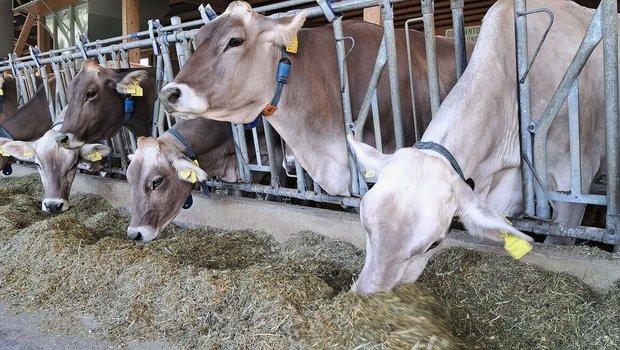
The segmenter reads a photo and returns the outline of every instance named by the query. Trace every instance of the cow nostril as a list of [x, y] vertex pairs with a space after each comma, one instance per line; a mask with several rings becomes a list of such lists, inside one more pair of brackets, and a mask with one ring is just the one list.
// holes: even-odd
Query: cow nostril
[[44, 203], [45, 207], [47, 208], [50, 213], [57, 213], [61, 211], [63, 206], [63, 205], [62, 201], [61, 203]]
[[180, 89], [175, 87], [176, 88], [171, 88], [168, 93], [168, 97], [167, 98], [169, 102], [173, 104], [176, 103], [181, 96], [181, 91]]
[[137, 241], [141, 240], [142, 236], [143, 235], [139, 232], [133, 232], [128, 235], [128, 237], [129, 239]]
[[55, 138], [56, 143], [59, 144], [65, 144], [67, 143], [69, 138], [68, 135], [64, 134], [58, 134]]

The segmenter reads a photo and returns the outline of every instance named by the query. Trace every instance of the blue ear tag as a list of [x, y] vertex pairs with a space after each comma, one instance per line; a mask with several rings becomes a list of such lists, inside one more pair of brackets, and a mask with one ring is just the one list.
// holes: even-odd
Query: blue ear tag
[[281, 59], [280, 60], [278, 64], [276, 81], [280, 83], [286, 84], [287, 83], [291, 68], [291, 64], [290, 60], [286, 57], [285, 57]]
[[0, 103], [1, 105], [4, 101], [4, 95], [0, 95]]
[[7, 176], [11, 175], [13, 170], [11, 165], [9, 164], [7, 164], [3, 169], [2, 171], [5, 176]]
[[126, 98], [124, 101], [124, 111], [127, 113], [133, 112], [134, 108], [134, 103], [133, 99], [129, 98]]
[[186, 200], [185, 204], [183, 205], [183, 209], [190, 209], [193, 204], [193, 198], [191, 194], [190, 194]]

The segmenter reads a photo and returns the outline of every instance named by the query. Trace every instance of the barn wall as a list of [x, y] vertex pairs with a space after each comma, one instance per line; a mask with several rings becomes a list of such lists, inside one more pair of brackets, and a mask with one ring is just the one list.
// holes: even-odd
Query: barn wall
[[12, 52], [14, 47], [14, 29], [13, 25], [12, 4], [12, 0], [0, 0], [0, 57], [7, 57], [8, 53]]

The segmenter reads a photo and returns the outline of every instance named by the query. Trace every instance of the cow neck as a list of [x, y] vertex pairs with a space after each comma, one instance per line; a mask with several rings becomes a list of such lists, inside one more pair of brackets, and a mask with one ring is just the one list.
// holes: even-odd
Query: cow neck
[[193, 161], [198, 162], [197, 160], [197, 156], [190, 142], [177, 130], [173, 128], [170, 129], [165, 132], [171, 135], [177, 139], [177, 141], [181, 143], [183, 148], [184, 148], [184, 154]]
[[46, 103], [37, 103], [41, 100], [45, 100], [45, 92], [36, 94], [30, 101], [20, 108], [2, 123], [1, 128], [10, 135], [12, 139], [27, 141], [36, 139], [42, 136], [46, 131], [50, 129], [52, 122]]
[[[518, 166], [520, 162], [518, 133], [516, 83], [514, 70], [515, 64], [514, 51], [501, 49], [493, 45], [498, 39], [489, 36], [504, 35], [502, 42], [514, 42], [508, 35], [491, 31], [487, 31], [484, 36], [479, 37], [477, 46], [466, 71], [443, 102], [424, 134], [421, 141], [438, 143], [450, 151], [453, 157], [460, 165], [464, 178], [473, 178], [479, 185], [494, 173], [502, 169]], [[491, 65], [486, 63], [495, 62]]]
[[277, 110], [277, 106], [280, 100], [284, 87], [287, 83], [291, 67], [291, 62], [288, 57], [286, 49], [280, 46], [281, 57], [278, 63], [276, 79], [276, 88], [273, 96], [270, 102], [266, 106], [252, 122], [244, 124], [244, 128], [249, 130], [255, 128], [262, 119], [264, 117], [271, 116]]
[[431, 141], [429, 142], [425, 142], [419, 141], [414, 144], [414, 147], [423, 150], [430, 150], [438, 153], [448, 160], [448, 161], [452, 167], [466, 184], [473, 190], [475, 189], [475, 184], [472, 178], [468, 178], [466, 179], [464, 175], [460, 166], [452, 154], [444, 147], [440, 144], [435, 143]]

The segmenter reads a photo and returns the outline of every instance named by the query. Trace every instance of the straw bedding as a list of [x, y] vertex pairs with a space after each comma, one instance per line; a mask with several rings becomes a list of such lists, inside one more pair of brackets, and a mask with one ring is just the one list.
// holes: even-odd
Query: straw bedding
[[71, 198], [72, 209], [55, 217], [40, 213], [41, 185], [35, 176], [0, 179], [0, 299], [30, 311], [45, 310], [63, 319], [50, 331], [65, 333], [88, 331], [101, 338], [121, 344], [131, 341], [163, 340], [183, 348], [242, 349], [304, 349], [309, 348], [354, 349], [466, 349], [477, 348], [500, 349], [620, 349], [620, 286], [615, 286], [606, 297], [597, 296], [571, 276], [546, 272], [499, 256], [460, 249], [447, 249], [432, 260], [419, 283], [401, 288], [392, 293], [363, 296], [346, 292], [363, 265], [364, 253], [345, 243], [332, 241], [309, 232], [299, 232], [280, 245], [261, 231], [224, 231], [207, 228], [188, 229], [171, 226], [162, 239], [148, 244], [135, 243], [124, 239], [128, 216], [116, 211], [101, 198], [93, 195], [78, 195]]

